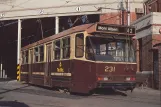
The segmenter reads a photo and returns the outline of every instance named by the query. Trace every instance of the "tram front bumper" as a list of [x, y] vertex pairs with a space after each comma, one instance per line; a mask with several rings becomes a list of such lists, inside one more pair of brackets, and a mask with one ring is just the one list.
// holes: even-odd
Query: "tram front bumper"
[[135, 88], [136, 84], [135, 82], [131, 82], [121, 83], [108, 83], [104, 82], [100, 82], [98, 83], [97, 84], [97, 88], [112, 88], [122, 90], [133, 90]]

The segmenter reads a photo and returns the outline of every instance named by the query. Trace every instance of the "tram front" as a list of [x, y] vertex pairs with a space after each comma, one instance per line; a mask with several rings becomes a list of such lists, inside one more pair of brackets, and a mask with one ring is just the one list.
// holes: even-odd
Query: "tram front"
[[96, 30], [95, 31], [89, 30], [90, 35], [86, 37], [86, 54], [85, 56], [87, 60], [90, 60], [95, 62], [96, 68], [96, 76], [97, 80], [96, 84], [96, 88], [113, 88], [123, 90], [133, 90], [135, 87], [136, 66], [136, 61], [132, 39], [135, 33], [135, 28], [126, 27], [122, 26], [99, 24], [95, 25]]

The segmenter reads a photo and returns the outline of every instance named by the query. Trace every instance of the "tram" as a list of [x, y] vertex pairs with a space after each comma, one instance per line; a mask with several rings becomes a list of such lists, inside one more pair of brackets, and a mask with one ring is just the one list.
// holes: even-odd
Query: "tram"
[[20, 80], [31, 84], [48, 87], [56, 87], [67, 90], [70, 92], [84, 93], [88, 93], [93, 90], [97, 89], [116, 88], [114, 89], [132, 90], [135, 88], [136, 66], [136, 61], [132, 38], [135, 34], [135, 28], [131, 26], [111, 25], [103, 23], [93, 23], [89, 24], [86, 24], [74, 27], [36, 42], [28, 45], [22, 48], [21, 51], [22, 60], [21, 63], [21, 71]]

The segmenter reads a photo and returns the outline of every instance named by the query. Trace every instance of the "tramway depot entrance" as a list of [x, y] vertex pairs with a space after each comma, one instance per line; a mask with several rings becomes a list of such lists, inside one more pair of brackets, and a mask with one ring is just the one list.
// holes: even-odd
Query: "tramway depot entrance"
[[[17, 77], [17, 47], [18, 29], [18, 20], [11, 20], [9, 21], [0, 21], [0, 78], [7, 78], [16, 79]], [[47, 18], [43, 18], [27, 19], [21, 20], [21, 47], [30, 44], [39, 40], [55, 34], [55, 17], [49, 17]], [[90, 15], [72, 16], [65, 16], [59, 17], [59, 32], [61, 32], [62, 31], [78, 25], [89, 23], [94, 23], [99, 21], [99, 15], [97, 14], [95, 15]]]

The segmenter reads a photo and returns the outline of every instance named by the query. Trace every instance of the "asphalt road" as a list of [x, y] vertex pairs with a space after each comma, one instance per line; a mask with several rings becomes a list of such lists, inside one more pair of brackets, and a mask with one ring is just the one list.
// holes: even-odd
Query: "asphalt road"
[[131, 94], [131, 92], [127, 92], [126, 94], [122, 92], [112, 92], [100, 93], [94, 94], [90, 96], [76, 95], [69, 95], [64, 93], [60, 93], [60, 92], [34, 86], [32, 86], [14, 81], [4, 82], [0, 82], [0, 107], [161, 107], [160, 98], [160, 92], [156, 90], [136, 88]]

